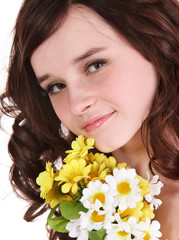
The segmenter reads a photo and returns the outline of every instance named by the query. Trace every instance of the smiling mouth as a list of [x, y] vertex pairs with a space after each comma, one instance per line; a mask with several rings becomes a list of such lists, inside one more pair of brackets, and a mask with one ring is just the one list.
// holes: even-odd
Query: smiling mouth
[[106, 114], [105, 115], [96, 117], [88, 121], [84, 122], [83, 126], [82, 124], [82, 130], [83, 128], [86, 132], [90, 132], [95, 130], [99, 128], [103, 125], [112, 117], [115, 112], [114, 110], [113, 112]]

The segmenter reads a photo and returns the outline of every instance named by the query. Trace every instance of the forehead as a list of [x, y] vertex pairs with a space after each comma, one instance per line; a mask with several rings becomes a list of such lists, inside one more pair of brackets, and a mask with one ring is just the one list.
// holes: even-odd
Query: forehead
[[97, 32], [102, 34], [104, 35], [108, 35], [109, 33], [113, 33], [114, 35], [114, 29], [99, 15], [95, 12], [91, 10], [91, 9], [81, 5], [73, 5], [69, 10], [62, 26], [62, 31], [64, 30], [68, 31], [72, 30], [76, 32], [77, 34], [81, 32], [88, 32], [90, 31], [95, 33], [96, 34]]
[[63, 45], [63, 47], [68, 46], [72, 47], [73, 43], [76, 43], [76, 48], [78, 44], [82, 49], [85, 44], [91, 45], [98, 40], [103, 41], [103, 39], [113, 41], [120, 36], [119, 35], [104, 19], [90, 9], [84, 6], [80, 5], [73, 5], [69, 10], [66, 16], [61, 24], [54, 34], [53, 34], [47, 39], [37, 48], [32, 55], [32, 59], [35, 54], [34, 53], [38, 53], [43, 52], [51, 45], [57, 41], [59, 42], [58, 46]]
[[129, 46], [127, 41], [116, 31], [101, 17], [90, 9], [84, 6], [80, 5], [73, 5], [69, 10], [61, 25], [59, 27], [54, 34], [53, 34], [40, 45], [33, 53], [31, 57], [31, 63], [34, 70], [37, 76], [38, 77], [48, 71], [53, 72], [57, 71], [57, 61], [58, 63], [58, 69], [60, 66], [63, 71], [68, 71], [68, 65], [72, 64], [73, 60], [77, 58], [82, 55], [90, 49], [97, 48], [110, 48], [110, 52], [116, 53], [116, 47], [121, 46], [127, 45]]

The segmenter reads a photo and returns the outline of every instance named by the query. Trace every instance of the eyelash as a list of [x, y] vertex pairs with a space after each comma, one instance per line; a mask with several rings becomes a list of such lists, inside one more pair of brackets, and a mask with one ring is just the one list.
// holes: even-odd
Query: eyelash
[[[45, 91], [46, 95], [54, 95], [58, 93], [64, 88], [67, 86], [63, 83], [53, 82], [55, 83], [50, 83], [46, 88], [44, 91]], [[59, 89], [58, 90], [56, 93], [53, 88], [55, 87]]]
[[[101, 70], [101, 69], [107, 62], [107, 60], [103, 59], [97, 59], [99, 60], [95, 60], [89, 63], [87, 63], [84, 67], [84, 72], [87, 77], [88, 74], [92, 74], [100, 70]], [[96, 69], [95, 71], [90, 73], [89, 69], [91, 69], [89, 68], [93, 66], [94, 67], [95, 65]]]
[[[84, 71], [83, 69], [85, 76], [88, 76], [90, 74], [94, 74], [99, 71], [100, 71], [103, 66], [107, 63], [107, 60], [103, 59], [98, 59], [100, 60], [95, 60], [89, 63], [87, 63], [84, 67]], [[43, 92], [43, 95], [54, 95], [58, 93], [64, 88], [67, 86], [63, 83], [60, 83], [56, 82], [54, 83], [50, 83]], [[60, 90], [56, 92], [54, 92], [53, 88], [56, 87]], [[93, 67], [96, 69], [94, 71], [90, 72], [90, 68]]]

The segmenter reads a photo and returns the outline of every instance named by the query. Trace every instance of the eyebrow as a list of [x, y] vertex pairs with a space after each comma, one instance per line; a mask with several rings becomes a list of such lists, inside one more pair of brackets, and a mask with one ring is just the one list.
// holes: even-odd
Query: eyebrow
[[93, 55], [97, 53], [106, 49], [106, 47], [101, 47], [97, 48], [92, 48], [85, 52], [85, 53], [74, 59], [72, 63], [75, 64], [76, 64]]
[[37, 77], [38, 83], [40, 84], [45, 81], [49, 79], [50, 77], [50, 75], [48, 74], [46, 74], [40, 77]]
[[[98, 48], [92, 48], [87, 51], [78, 57], [73, 60], [72, 63], [74, 65], [86, 59], [87, 58], [88, 58], [93, 55], [106, 49], [106, 47], [100, 47]], [[45, 81], [49, 79], [50, 77], [50, 75], [48, 74], [44, 74], [43, 76], [39, 77], [37, 77], [38, 83], [40, 84]]]

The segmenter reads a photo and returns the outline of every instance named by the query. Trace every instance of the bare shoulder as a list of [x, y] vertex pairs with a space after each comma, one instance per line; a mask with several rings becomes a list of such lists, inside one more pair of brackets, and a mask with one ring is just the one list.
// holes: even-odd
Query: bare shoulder
[[162, 240], [175, 240], [179, 239], [179, 180], [169, 180], [163, 179], [164, 185], [162, 189], [161, 193], [159, 197], [162, 201], [162, 204], [156, 212], [156, 218], [160, 223], [161, 224]]

